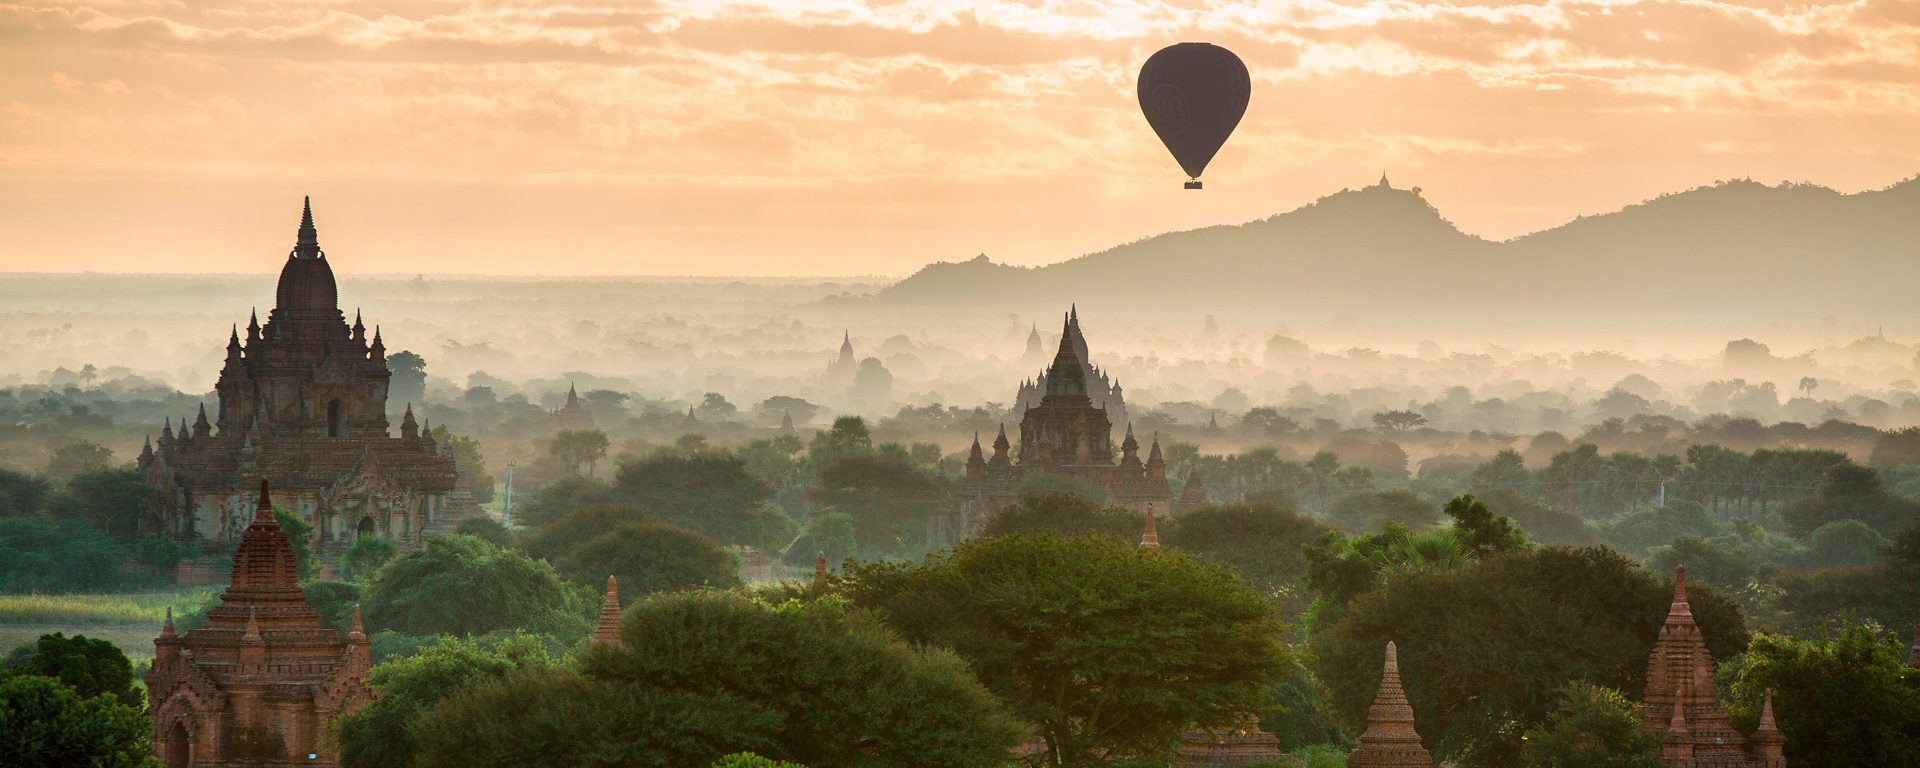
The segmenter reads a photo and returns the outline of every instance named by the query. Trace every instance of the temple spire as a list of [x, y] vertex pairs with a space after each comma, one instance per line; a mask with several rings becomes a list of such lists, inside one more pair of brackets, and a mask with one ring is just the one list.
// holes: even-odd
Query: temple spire
[[1155, 509], [1152, 503], [1147, 503], [1145, 523], [1143, 534], [1138, 547], [1145, 549], [1157, 549], [1160, 545], [1157, 533]]
[[816, 554], [815, 572], [811, 587], [818, 589], [824, 589], [828, 587], [830, 578], [828, 568], [828, 562], [823, 550]]
[[1360, 746], [1348, 756], [1348, 765], [1352, 768], [1433, 768], [1432, 756], [1421, 743], [1415, 727], [1414, 714], [1402, 688], [1397, 658], [1397, 646], [1391, 641], [1387, 643], [1380, 686], [1369, 709], [1367, 726], [1360, 738]]
[[619, 633], [620, 629], [621, 615], [616, 578], [610, 574], [607, 579], [600, 616], [592, 640], [592, 644], [619, 648], [621, 644]]
[[322, 255], [317, 238], [317, 231], [312, 217], [310, 196], [303, 198], [303, 211], [297, 237], [296, 252], [297, 257], [309, 259], [318, 258]]
[[273, 508], [270, 496], [268, 481], [263, 478], [260, 483], [260, 487], [253, 521], [258, 524], [265, 524], [277, 527], [278, 523], [273, 514]]

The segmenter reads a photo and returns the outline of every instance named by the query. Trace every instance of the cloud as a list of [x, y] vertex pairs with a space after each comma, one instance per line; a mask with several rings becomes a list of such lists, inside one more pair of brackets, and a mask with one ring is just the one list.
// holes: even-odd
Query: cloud
[[[582, 226], [553, 201], [591, 207], [608, 195], [677, 212], [647, 225], [680, 246], [693, 242], [669, 223], [701, 220], [703, 254], [749, 272], [766, 259], [764, 229], [901, 225], [922, 233], [907, 239], [845, 236], [868, 250], [818, 249], [819, 271], [907, 271], [931, 257], [924, 244], [985, 239], [1013, 260], [1048, 261], [1158, 229], [1266, 216], [1396, 165], [1450, 205], [1449, 217], [1490, 236], [1512, 235], [1601, 207], [1713, 178], [1832, 168], [1831, 184], [1881, 185], [1920, 164], [1920, 2], [1880, 0], [1787, 4], [1763, 0], [1143, 0], [1139, 2], [972, 0], [460, 1], [0, 1], [0, 184], [54, 190], [199, 180], [262, 189], [307, 178], [333, 179], [390, 203], [368, 209], [390, 226], [457, 228], [458, 219], [399, 221], [396, 185], [535, 213], [503, 220], [527, 228]], [[1248, 61], [1257, 83], [1247, 119], [1219, 158], [1204, 207], [1159, 197], [1173, 165], [1134, 111], [1133, 72], [1160, 45], [1190, 38], [1223, 43]], [[0, 207], [0, 229], [102, 266], [117, 262], [55, 226]], [[482, 263], [521, 264], [499, 234], [461, 242]], [[625, 247], [633, 233], [570, 232], [565, 241], [583, 249]], [[689, 200], [716, 206], [717, 215], [689, 211]], [[1039, 227], [1049, 210], [1060, 231]]]

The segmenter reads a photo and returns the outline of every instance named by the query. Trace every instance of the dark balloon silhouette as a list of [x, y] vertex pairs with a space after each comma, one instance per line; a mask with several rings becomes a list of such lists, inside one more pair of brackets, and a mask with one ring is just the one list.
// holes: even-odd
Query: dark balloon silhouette
[[1139, 104], [1147, 121], [1190, 178], [1185, 188], [1201, 189], [1198, 178], [1243, 117], [1250, 97], [1250, 76], [1243, 62], [1228, 49], [1206, 43], [1181, 43], [1161, 49], [1148, 59], [1139, 73], [1137, 88]]

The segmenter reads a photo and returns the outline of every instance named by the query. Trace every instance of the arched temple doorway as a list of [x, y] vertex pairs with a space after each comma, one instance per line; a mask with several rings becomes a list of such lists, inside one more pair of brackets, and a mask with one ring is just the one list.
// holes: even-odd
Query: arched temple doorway
[[366, 516], [361, 519], [357, 526], [357, 536], [371, 536], [376, 535], [376, 526], [372, 516]]
[[341, 401], [336, 399], [329, 402], [327, 409], [327, 436], [333, 438], [345, 437], [344, 412]]
[[176, 722], [169, 731], [163, 761], [166, 768], [184, 768], [190, 765], [192, 757], [191, 735], [187, 730], [185, 722], [181, 720]]

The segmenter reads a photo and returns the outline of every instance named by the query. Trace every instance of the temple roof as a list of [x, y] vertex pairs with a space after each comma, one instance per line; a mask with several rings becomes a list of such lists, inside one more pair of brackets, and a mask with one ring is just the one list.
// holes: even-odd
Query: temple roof
[[282, 313], [322, 312], [337, 313], [337, 286], [334, 275], [324, 253], [319, 245], [308, 198], [305, 204], [295, 246], [281, 272], [276, 292], [276, 310]]
[[1369, 709], [1367, 726], [1360, 738], [1360, 745], [1348, 757], [1348, 768], [1433, 768], [1432, 756], [1423, 746], [1416, 731], [1413, 711], [1402, 689], [1397, 660], [1397, 649], [1392, 641], [1386, 647], [1380, 687]]

